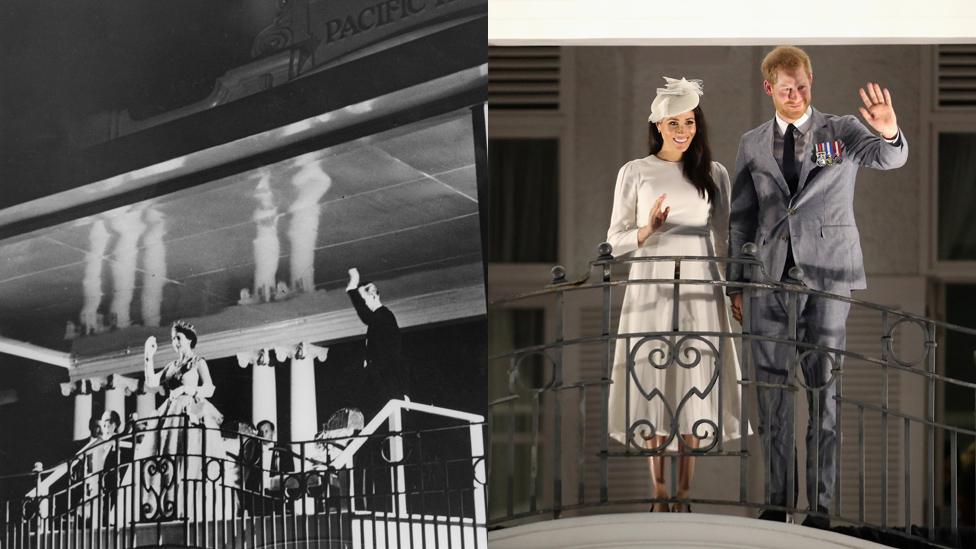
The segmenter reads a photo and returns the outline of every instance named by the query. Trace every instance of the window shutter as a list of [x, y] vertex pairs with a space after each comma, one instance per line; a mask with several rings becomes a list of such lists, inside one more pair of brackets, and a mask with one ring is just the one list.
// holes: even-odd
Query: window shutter
[[535, 110], [558, 111], [560, 107], [559, 99], [560, 75], [560, 50], [559, 46], [535, 47], [502, 47], [490, 46], [488, 67], [489, 77], [488, 93], [490, 109], [507, 110]]
[[939, 108], [971, 108], [976, 107], [976, 43], [966, 45], [938, 45], [937, 50], [936, 74], [937, 84], [937, 104]]

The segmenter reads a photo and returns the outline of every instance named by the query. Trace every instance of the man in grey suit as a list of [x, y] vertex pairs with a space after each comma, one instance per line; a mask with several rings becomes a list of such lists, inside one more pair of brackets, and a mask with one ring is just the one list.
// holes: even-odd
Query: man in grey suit
[[[731, 200], [729, 256], [739, 256], [743, 243], [754, 242], [769, 281], [790, 280], [791, 268], [809, 288], [843, 296], [866, 287], [861, 248], [853, 210], [855, 177], [860, 166], [882, 169], [900, 168], [907, 160], [907, 142], [899, 130], [889, 91], [871, 83], [859, 91], [864, 106], [858, 110], [875, 134], [853, 116], [834, 116], [810, 107], [813, 73], [808, 55], [798, 48], [785, 46], [774, 49], [762, 60], [763, 86], [777, 110], [774, 118], [744, 134], [739, 144]], [[835, 479], [836, 425], [835, 383], [831, 380], [831, 362], [821, 353], [807, 353], [800, 364], [807, 391], [811, 419], [807, 431], [806, 485], [811, 512], [803, 524], [827, 529]], [[788, 463], [795, 460], [793, 417], [794, 392], [770, 386], [758, 388], [760, 430], [764, 453], [769, 460], [770, 506], [795, 506], [796, 502], [787, 502]], [[800, 342], [836, 349], [845, 349], [848, 303], [820, 296], [800, 294], [797, 311], [797, 337]], [[750, 329], [755, 335], [788, 339], [788, 297], [782, 292], [755, 292], [751, 299]], [[789, 365], [803, 348], [757, 340], [752, 345], [758, 383], [787, 384]], [[742, 322], [742, 290], [729, 288], [734, 318]], [[730, 265], [727, 275], [729, 281], [743, 281], [749, 277], [738, 266]], [[784, 521], [787, 516], [783, 510], [765, 509], [760, 519]]]

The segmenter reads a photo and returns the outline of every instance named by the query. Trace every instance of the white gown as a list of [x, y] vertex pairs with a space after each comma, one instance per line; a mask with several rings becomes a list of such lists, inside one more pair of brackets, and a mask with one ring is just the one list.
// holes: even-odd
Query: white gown
[[[630, 431], [635, 447], [644, 448], [643, 437], [690, 434], [706, 437], [701, 446], [711, 445], [720, 422], [724, 440], [740, 437], [740, 389], [736, 382], [741, 377], [736, 349], [740, 343], [730, 338], [687, 339], [683, 336], [664, 335], [644, 340], [643, 336], [617, 340], [609, 402], [609, 434], [624, 445]], [[680, 163], [664, 161], [653, 155], [627, 163], [619, 170], [608, 237], [615, 257], [676, 256], [726, 256], [730, 187], [728, 172], [720, 163], [712, 163], [712, 174], [719, 191], [714, 208], [683, 175]], [[672, 331], [673, 284], [629, 284], [626, 289], [617, 334]], [[723, 286], [689, 285], [680, 287], [678, 331], [719, 332], [730, 333], [729, 309]], [[646, 224], [653, 204], [661, 194], [667, 194], [662, 207], [671, 207], [665, 225], [638, 247], [637, 228]], [[632, 263], [629, 279], [673, 279], [674, 261]], [[724, 265], [687, 261], [680, 265], [681, 279], [723, 279]], [[636, 350], [633, 376], [627, 374], [627, 350]], [[670, 361], [668, 353], [676, 345], [676, 360]], [[669, 439], [669, 446], [675, 447], [677, 435]], [[695, 362], [699, 352], [701, 357], [697, 365], [685, 368]], [[722, 356], [720, 365], [716, 351]]]

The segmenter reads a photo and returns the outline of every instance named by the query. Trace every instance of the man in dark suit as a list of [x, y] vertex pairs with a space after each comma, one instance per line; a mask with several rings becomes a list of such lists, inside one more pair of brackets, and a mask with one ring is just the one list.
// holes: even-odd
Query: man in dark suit
[[259, 422], [257, 427], [259, 435], [264, 441], [265, 453], [268, 453], [267, 469], [272, 476], [277, 476], [289, 473], [294, 471], [294, 454], [286, 448], [277, 446], [277, 437], [275, 424], [269, 420], [264, 420]]
[[[809, 56], [799, 48], [782, 46], [771, 51], [763, 61], [764, 88], [776, 110], [774, 118], [745, 133], [740, 141], [731, 196], [729, 256], [738, 256], [744, 243], [755, 243], [766, 274], [771, 280], [791, 282], [791, 267], [808, 288], [845, 297], [867, 285], [853, 207], [855, 180], [859, 167], [889, 170], [903, 165], [908, 157], [907, 141], [899, 130], [889, 91], [872, 82], [860, 90], [862, 116], [871, 130], [853, 116], [838, 116], [820, 112], [811, 106], [813, 74]], [[783, 389], [797, 356], [797, 346], [758, 340], [752, 342], [757, 381], [773, 385], [759, 389], [759, 427], [764, 450], [769, 460], [770, 505], [788, 507], [788, 468], [796, 453], [792, 445], [794, 393]], [[831, 362], [824, 353], [807, 353], [799, 364], [805, 381], [811, 417], [807, 434], [807, 491], [811, 511], [803, 525], [828, 528], [836, 471], [836, 384], [831, 369], [840, 366], [840, 354]], [[846, 321], [850, 306], [846, 301], [816, 294], [800, 294], [796, 322], [798, 340], [812, 345], [842, 351], [846, 343]], [[751, 297], [751, 333], [771, 338], [789, 338], [788, 301], [784, 292], [755, 291]], [[729, 287], [734, 317], [742, 322], [742, 289]], [[740, 265], [729, 265], [728, 281], [748, 280]], [[759, 517], [784, 522], [785, 512], [768, 508]]]
[[98, 455], [94, 450], [101, 441], [101, 423], [99, 417], [92, 416], [89, 421], [89, 427], [90, 437], [83, 441], [76, 442], [77, 446], [74, 456], [69, 462], [69, 471], [66, 489], [66, 503], [69, 508], [76, 509], [81, 513], [80, 507], [82, 502], [93, 495], [91, 488], [93, 484], [89, 479], [94, 478], [91, 476], [102, 468]]
[[241, 438], [240, 451], [237, 457], [242, 491], [241, 500], [241, 515], [246, 510], [252, 517], [262, 512], [263, 486], [262, 455], [262, 445], [260, 440], [256, 438], [257, 431], [253, 425], [241, 422], [239, 426], [239, 431]]
[[367, 326], [365, 359], [364, 363], [370, 382], [369, 386], [374, 393], [367, 398], [368, 408], [367, 418], [377, 412], [389, 399], [402, 398], [409, 393], [409, 371], [402, 355], [402, 343], [400, 330], [394, 314], [382, 304], [378, 290], [374, 284], [370, 283], [361, 284], [359, 270], [351, 267], [347, 292], [360, 319]]
[[120, 415], [115, 410], [108, 410], [103, 413], [100, 421], [102, 442], [105, 446], [105, 457], [101, 472], [102, 511], [103, 519], [111, 517], [116, 504], [120, 481], [123, 477], [126, 469], [132, 460], [132, 441], [118, 437], [121, 425]]

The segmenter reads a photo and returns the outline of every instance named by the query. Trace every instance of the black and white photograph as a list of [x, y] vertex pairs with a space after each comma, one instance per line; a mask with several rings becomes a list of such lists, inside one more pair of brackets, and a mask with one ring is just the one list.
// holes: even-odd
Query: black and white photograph
[[487, 548], [487, 334], [484, 250], [487, 242], [487, 3], [482, 0], [302, 0], [251, 2], [14, 3], [3, 7], [0, 209], [0, 547], [186, 547]]

